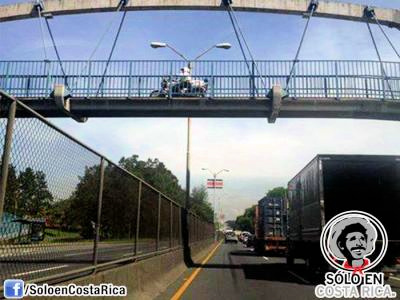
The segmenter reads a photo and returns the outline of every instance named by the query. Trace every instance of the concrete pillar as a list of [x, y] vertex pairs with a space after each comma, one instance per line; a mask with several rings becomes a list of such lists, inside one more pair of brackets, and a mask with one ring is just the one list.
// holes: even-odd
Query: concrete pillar
[[271, 123], [275, 123], [276, 120], [279, 114], [282, 104], [282, 89], [280, 85], [276, 85], [272, 87], [272, 96], [271, 109], [271, 113], [268, 119], [268, 122]]

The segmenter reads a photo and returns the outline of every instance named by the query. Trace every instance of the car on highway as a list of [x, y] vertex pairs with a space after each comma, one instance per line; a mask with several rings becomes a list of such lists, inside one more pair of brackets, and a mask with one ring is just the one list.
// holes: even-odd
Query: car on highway
[[238, 239], [235, 233], [233, 232], [226, 232], [225, 235], [225, 243], [233, 242], [234, 243], [238, 243]]
[[251, 233], [247, 231], [243, 231], [239, 236], [239, 241], [240, 241], [245, 244], [249, 236], [251, 236]]
[[250, 234], [250, 236], [248, 236], [248, 237], [245, 243], [244, 242], [245, 246], [249, 248], [254, 247], [255, 234], [254, 236], [254, 234]]

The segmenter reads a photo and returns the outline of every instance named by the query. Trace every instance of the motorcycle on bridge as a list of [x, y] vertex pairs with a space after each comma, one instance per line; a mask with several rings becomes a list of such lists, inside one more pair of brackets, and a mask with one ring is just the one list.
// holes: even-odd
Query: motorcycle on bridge
[[206, 79], [201, 80], [197, 79], [192, 79], [191, 74], [192, 69], [189, 63], [188, 66], [181, 68], [179, 76], [175, 76], [174, 78], [164, 77], [161, 82], [161, 90], [155, 90], [150, 93], [150, 98], [156, 98], [179, 97], [205, 97], [208, 89], [208, 80]]

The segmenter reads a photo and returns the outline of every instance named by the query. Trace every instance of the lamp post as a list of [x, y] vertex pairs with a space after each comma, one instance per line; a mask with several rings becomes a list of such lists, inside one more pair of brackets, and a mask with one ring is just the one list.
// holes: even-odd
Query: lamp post
[[[191, 118], [187, 118], [187, 145], [186, 168], [186, 199], [185, 208], [187, 208], [189, 203], [190, 193], [190, 160], [191, 138]], [[160, 48], [168, 48], [178, 55], [188, 63], [188, 67], [191, 68], [191, 61], [184, 55], [179, 51], [167, 43], [161, 42], [151, 42], [150, 46], [155, 49]], [[231, 44], [227, 43], [220, 43], [212, 46], [194, 58], [193, 62], [199, 59], [210, 51], [215, 48], [223, 49], [227, 50], [231, 48]]]
[[[213, 187], [214, 192], [213, 193], [213, 212], [214, 210], [213, 217], [213, 221], [215, 225], [215, 215], [216, 201], [215, 197], [216, 197], [215, 191], [216, 189], [215, 185], [217, 177], [220, 173], [225, 172], [229, 172], [229, 170], [227, 169], [223, 169], [217, 172], [214, 172], [207, 168], [202, 168], [202, 170], [207, 171], [211, 172], [210, 173], [213, 177], [214, 184]], [[217, 235], [215, 230], [214, 232], [214, 238], [215, 242], [217, 239]]]

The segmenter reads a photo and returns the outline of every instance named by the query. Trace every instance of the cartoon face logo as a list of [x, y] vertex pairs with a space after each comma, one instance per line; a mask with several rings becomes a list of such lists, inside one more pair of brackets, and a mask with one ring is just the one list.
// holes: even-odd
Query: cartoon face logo
[[[327, 262], [337, 269], [354, 272], [361, 272], [370, 269], [377, 265], [385, 255], [387, 247], [387, 235], [383, 226], [377, 218], [367, 213], [359, 211], [349, 211], [340, 214], [331, 219], [324, 227], [321, 237], [321, 250]], [[377, 251], [380, 252], [372, 262], [367, 258]], [[382, 242], [381, 246], [376, 250], [376, 243], [379, 238]]]

